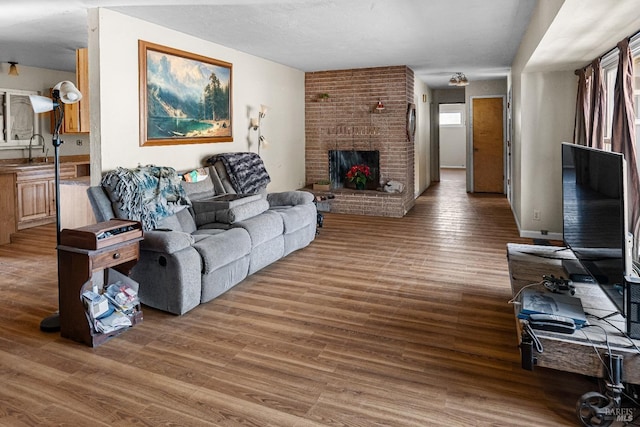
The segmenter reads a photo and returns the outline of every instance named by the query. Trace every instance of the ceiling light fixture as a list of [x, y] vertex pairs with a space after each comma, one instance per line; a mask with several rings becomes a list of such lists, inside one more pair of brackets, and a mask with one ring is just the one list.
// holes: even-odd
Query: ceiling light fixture
[[452, 86], [466, 86], [470, 83], [464, 73], [460, 72], [455, 72], [452, 76], [449, 81], [449, 85]]
[[13, 76], [18, 76], [19, 74], [17, 66], [19, 64], [16, 62], [10, 62], [12, 61], [8, 62], [10, 65], [8, 75]]

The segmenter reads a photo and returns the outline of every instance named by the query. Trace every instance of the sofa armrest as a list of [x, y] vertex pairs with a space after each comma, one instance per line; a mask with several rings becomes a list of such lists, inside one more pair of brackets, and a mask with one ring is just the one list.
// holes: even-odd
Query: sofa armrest
[[258, 199], [247, 203], [226, 209], [216, 211], [216, 221], [221, 223], [232, 224], [254, 217], [261, 214], [269, 209], [269, 205], [267, 201], [263, 199]]
[[281, 206], [293, 206], [307, 204], [312, 203], [314, 199], [314, 195], [311, 192], [295, 190], [297, 191], [288, 191], [275, 193], [271, 193], [267, 194], [267, 200], [269, 203], [270, 207]]
[[180, 251], [181, 250], [192, 245], [195, 241], [194, 237], [188, 233], [179, 231], [159, 230], [144, 231], [144, 238], [141, 243], [141, 250], [144, 250], [169, 254]]

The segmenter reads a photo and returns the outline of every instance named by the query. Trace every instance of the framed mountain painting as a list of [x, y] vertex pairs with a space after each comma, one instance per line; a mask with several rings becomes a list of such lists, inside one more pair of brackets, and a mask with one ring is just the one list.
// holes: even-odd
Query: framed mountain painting
[[225, 142], [233, 142], [232, 127], [232, 64], [222, 61], [140, 40], [139, 45], [140, 139], [140, 146], [147, 146]]

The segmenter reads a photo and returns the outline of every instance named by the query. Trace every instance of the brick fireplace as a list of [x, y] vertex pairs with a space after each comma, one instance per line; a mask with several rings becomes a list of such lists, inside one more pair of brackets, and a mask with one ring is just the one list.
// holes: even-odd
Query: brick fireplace
[[[407, 139], [407, 115], [408, 105], [413, 102], [414, 73], [407, 66], [395, 66], [305, 73], [306, 163], [306, 184], [310, 185], [320, 180], [331, 178], [334, 199], [331, 205], [331, 212], [380, 216], [402, 217], [414, 206], [414, 144]], [[375, 183], [364, 190], [356, 190], [337, 182], [339, 177], [331, 176], [330, 165], [331, 153], [336, 151], [353, 152], [376, 152], [378, 157], [378, 176]], [[398, 181], [405, 185], [403, 193], [387, 193], [376, 189], [389, 180]], [[379, 101], [384, 108], [377, 109]]]

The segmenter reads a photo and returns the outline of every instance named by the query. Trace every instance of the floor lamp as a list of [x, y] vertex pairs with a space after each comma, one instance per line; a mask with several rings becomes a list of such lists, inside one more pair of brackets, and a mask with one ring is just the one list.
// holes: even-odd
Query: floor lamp
[[[56, 248], [60, 243], [61, 220], [60, 217], [60, 171], [59, 148], [63, 141], [60, 140], [60, 132], [64, 117], [64, 104], [72, 104], [80, 101], [82, 95], [73, 83], [69, 81], [62, 81], [55, 85], [52, 91], [52, 98], [36, 95], [29, 96], [32, 107], [35, 113], [42, 113], [53, 111], [55, 120], [55, 126], [52, 137], [52, 142], [54, 149], [55, 183], [56, 225]], [[45, 332], [56, 332], [60, 330], [59, 311], [41, 320], [40, 329]]]

